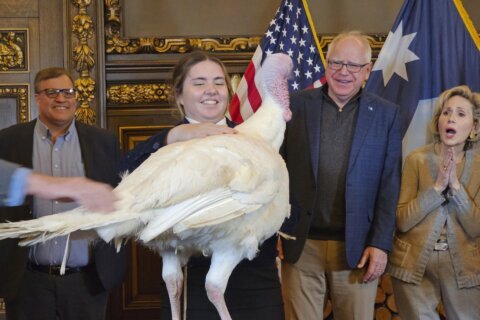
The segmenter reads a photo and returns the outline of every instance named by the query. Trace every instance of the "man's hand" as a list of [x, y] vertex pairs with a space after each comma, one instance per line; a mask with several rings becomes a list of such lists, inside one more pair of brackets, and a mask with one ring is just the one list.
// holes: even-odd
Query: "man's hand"
[[112, 187], [108, 184], [96, 182], [89, 180], [85, 178], [79, 178], [79, 182], [78, 180], [72, 188], [70, 198], [71, 198], [81, 205], [85, 206], [88, 209], [94, 211], [107, 212], [111, 212], [115, 210], [115, 203], [118, 199], [112, 191]]
[[363, 280], [365, 283], [373, 281], [381, 276], [384, 272], [386, 267], [387, 261], [387, 253], [380, 249], [373, 247], [367, 247], [364, 251], [361, 259], [357, 267], [358, 269], [364, 268], [368, 263], [368, 267], [363, 278]]
[[88, 209], [93, 211], [110, 212], [115, 210], [115, 203], [118, 199], [112, 191], [112, 187], [108, 184], [96, 182], [83, 177], [53, 177], [40, 174], [32, 173], [28, 178], [27, 182], [26, 193], [47, 199], [61, 199], [65, 198], [70, 199], [84, 206]]

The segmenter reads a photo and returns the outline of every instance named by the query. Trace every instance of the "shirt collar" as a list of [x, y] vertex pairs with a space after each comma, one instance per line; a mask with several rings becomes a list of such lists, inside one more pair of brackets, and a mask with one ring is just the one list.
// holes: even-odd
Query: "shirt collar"
[[[328, 85], [326, 82], [321, 88], [324, 98], [328, 99], [329, 101], [335, 105], [337, 105], [334, 101], [328, 94]], [[363, 92], [363, 88], [360, 88], [359, 92], [352, 97], [345, 105], [345, 106], [359, 99], [360, 99], [361, 96]]]
[[[227, 125], [227, 122], [225, 117], [224, 116], [223, 118], [214, 124], [218, 125]], [[201, 122], [195, 120], [188, 117], [184, 117], [188, 120], [188, 122], [192, 124], [197, 124]]]
[[[35, 127], [36, 132], [43, 138], [46, 138], [51, 139], [51, 133], [49, 129], [40, 119], [41, 118], [37, 118], [37, 121]], [[66, 141], [70, 141], [73, 132], [76, 132], [75, 123], [75, 119], [73, 119], [66, 132], [62, 135]]]

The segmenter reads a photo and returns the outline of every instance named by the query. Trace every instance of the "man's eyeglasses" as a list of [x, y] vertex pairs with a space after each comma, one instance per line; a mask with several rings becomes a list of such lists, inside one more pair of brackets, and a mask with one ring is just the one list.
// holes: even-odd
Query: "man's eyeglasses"
[[345, 66], [349, 72], [355, 73], [359, 72], [362, 68], [369, 64], [369, 63], [362, 64], [348, 63], [344, 63], [340, 61], [332, 60], [328, 60], [327, 63], [329, 68], [336, 71], [340, 70]]
[[52, 98], [57, 98], [60, 93], [62, 93], [64, 97], [64, 98], [69, 99], [75, 98], [76, 96], [77, 90], [74, 88], [67, 88], [65, 89], [45, 89], [37, 92], [37, 94], [44, 92], [47, 97]]

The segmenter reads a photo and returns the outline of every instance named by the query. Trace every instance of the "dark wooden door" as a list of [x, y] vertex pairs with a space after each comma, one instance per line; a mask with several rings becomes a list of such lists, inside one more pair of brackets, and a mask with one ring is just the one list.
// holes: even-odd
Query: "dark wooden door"
[[162, 283], [161, 274], [161, 259], [159, 255], [140, 245], [134, 242], [130, 242], [127, 246], [129, 254], [129, 260], [130, 268], [127, 274], [125, 281], [122, 286], [111, 293], [110, 302], [108, 312], [108, 319], [113, 320], [156, 320], [160, 319], [160, 298], [159, 289]]

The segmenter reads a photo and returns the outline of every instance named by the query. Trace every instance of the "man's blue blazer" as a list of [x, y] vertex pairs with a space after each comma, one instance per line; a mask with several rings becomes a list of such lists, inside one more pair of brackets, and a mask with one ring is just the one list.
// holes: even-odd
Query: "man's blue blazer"
[[[345, 150], [349, 155], [349, 159], [346, 180], [345, 197], [346, 215], [345, 238], [347, 261], [351, 268], [356, 267], [366, 246], [372, 246], [390, 252], [393, 238], [396, 208], [399, 194], [401, 165], [401, 137], [399, 123], [398, 106], [371, 93], [362, 92], [351, 150]], [[317, 177], [319, 159], [322, 104], [322, 89], [318, 88], [291, 95], [292, 120], [288, 123], [284, 142], [281, 151], [287, 164], [290, 180], [291, 217], [283, 224], [282, 230], [296, 237], [296, 240], [283, 240], [283, 248], [286, 261], [294, 263], [298, 260], [303, 249], [309, 231], [316, 199], [322, 195], [317, 195], [316, 184], [321, 177]]]

